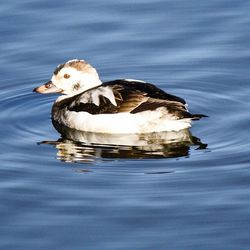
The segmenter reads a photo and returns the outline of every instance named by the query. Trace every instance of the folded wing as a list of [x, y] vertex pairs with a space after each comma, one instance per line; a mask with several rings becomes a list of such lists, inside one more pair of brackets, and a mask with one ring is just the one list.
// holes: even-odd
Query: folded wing
[[135, 114], [146, 111], [153, 111], [161, 108], [174, 119], [193, 118], [195, 117], [188, 112], [185, 101], [183, 99], [167, 93], [153, 85], [153, 84], [135, 81], [118, 80], [110, 82], [105, 82], [102, 86], [92, 89], [80, 94], [72, 100], [68, 100], [67, 106], [70, 111], [81, 112], [85, 111], [94, 114], [112, 114], [125, 112]]

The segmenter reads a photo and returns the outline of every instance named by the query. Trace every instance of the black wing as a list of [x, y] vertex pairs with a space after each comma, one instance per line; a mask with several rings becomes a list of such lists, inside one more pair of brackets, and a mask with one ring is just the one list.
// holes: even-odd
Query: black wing
[[122, 86], [126, 89], [128, 89], [136, 91], [140, 91], [147, 94], [148, 97], [159, 99], [173, 101], [179, 102], [183, 104], [186, 104], [185, 100], [179, 97], [169, 94], [162, 90], [157, 87], [153, 84], [140, 81], [130, 81], [119, 79], [121, 80], [117, 80], [106, 82], [103, 83], [104, 86], [113, 86], [118, 85]]

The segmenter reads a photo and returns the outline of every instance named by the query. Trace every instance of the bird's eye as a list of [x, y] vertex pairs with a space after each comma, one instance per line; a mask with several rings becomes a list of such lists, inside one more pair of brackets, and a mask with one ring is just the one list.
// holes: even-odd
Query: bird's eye
[[51, 83], [53, 82], [49, 82], [45, 84], [45, 88], [51, 88], [53, 84]]
[[68, 74], [64, 74], [64, 78], [66, 79], [70, 78], [70, 75]]

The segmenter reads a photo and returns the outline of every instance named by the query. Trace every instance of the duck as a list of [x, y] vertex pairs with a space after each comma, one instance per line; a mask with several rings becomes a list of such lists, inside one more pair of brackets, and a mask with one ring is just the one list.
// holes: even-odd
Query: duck
[[85, 60], [73, 59], [57, 66], [50, 80], [46, 83], [33, 89], [34, 93], [49, 94], [54, 93], [61, 94], [53, 104], [51, 114], [53, 123], [59, 131], [61, 127], [73, 129], [80, 131], [99, 133], [116, 134], [140, 134], [169, 131], [179, 131], [191, 127], [193, 119], [194, 121], [206, 116], [201, 114], [191, 114], [188, 110], [186, 102], [183, 98], [170, 94], [159, 88], [153, 84], [141, 80], [129, 79], [121, 79], [104, 82], [101, 81], [96, 69]]

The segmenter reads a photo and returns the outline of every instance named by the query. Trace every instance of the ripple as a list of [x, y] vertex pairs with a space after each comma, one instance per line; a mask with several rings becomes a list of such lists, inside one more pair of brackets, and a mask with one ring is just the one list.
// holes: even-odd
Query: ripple
[[11, 88], [1, 94], [1, 103], [2, 111], [0, 114], [0, 119], [3, 126], [4, 131], [3, 136], [14, 138], [17, 138], [13, 141], [10, 140], [7, 142], [15, 144], [21, 140], [23, 143], [33, 137], [41, 135], [45, 135], [48, 130], [48, 126], [50, 123], [50, 112], [51, 106], [55, 97], [51, 96], [42, 97], [35, 94], [31, 92], [32, 89], [27, 87], [23, 89], [16, 86], [15, 89]]
[[[81, 249], [83, 241], [86, 249], [119, 248], [134, 249], [160, 248], [167, 245], [169, 249], [193, 249], [201, 244], [211, 249], [220, 248], [249, 248], [249, 191], [250, 136], [249, 131], [250, 90], [249, 85], [249, 1], [142, 1], [92, 1], [49, 1], [16, 0], [1, 2], [1, 59], [0, 113], [1, 133], [1, 242], [4, 249], [40, 249]], [[199, 146], [190, 141], [166, 143], [162, 140], [141, 140], [146, 145], [105, 145], [62, 138], [52, 126], [50, 118], [51, 107], [56, 96], [37, 95], [30, 91], [49, 76], [57, 64], [74, 57], [86, 59], [95, 65], [103, 79], [136, 78], [152, 82], [170, 92], [186, 99], [191, 112], [209, 115], [206, 119], [193, 123], [190, 133], [208, 145], [208, 149], [198, 150]], [[51, 144], [37, 145], [41, 140]], [[98, 138], [102, 143], [108, 138]], [[90, 134], [82, 138], [92, 139]]]
[[[248, 128], [250, 120], [248, 108], [248, 94], [244, 89], [244, 85], [238, 87], [236, 91], [235, 88], [224, 83], [224, 85], [218, 82], [211, 82], [208, 86], [208, 82], [198, 81], [192, 85], [192, 89], [181, 89], [180, 91], [188, 101], [191, 112], [195, 112], [199, 111], [204, 113], [210, 117], [194, 125], [194, 129], [198, 127], [198, 135], [200, 133], [209, 145], [209, 149], [213, 152], [213, 158], [222, 159], [226, 162], [230, 161], [237, 163], [239, 160], [239, 156], [244, 157], [246, 161], [250, 158], [245, 154], [249, 153], [248, 146], [249, 148], [249, 135], [245, 133]], [[211, 86], [217, 86], [218, 84], [217, 91], [212, 89]], [[194, 90], [196, 84], [198, 86], [203, 86]], [[188, 81], [186, 84], [191, 85]], [[245, 137], [245, 141], [241, 139]]]

